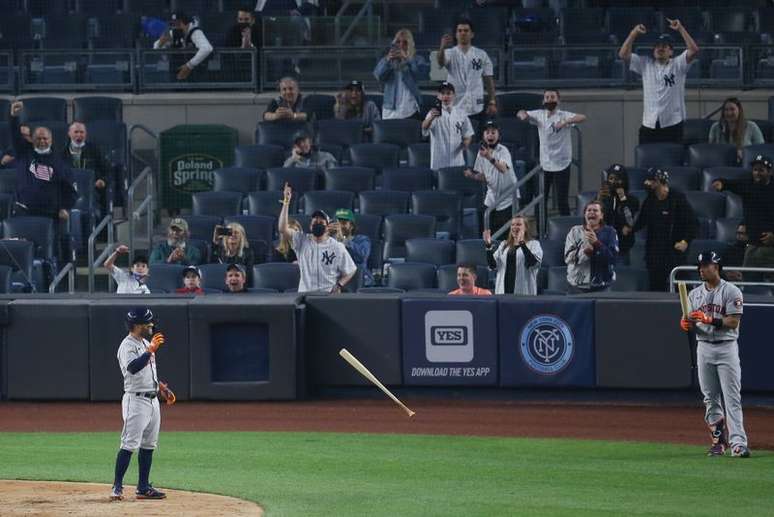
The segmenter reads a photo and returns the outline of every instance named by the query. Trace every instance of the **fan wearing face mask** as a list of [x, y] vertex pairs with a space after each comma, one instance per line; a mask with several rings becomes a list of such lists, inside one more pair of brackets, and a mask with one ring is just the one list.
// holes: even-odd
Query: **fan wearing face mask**
[[31, 142], [23, 138], [19, 126], [19, 117], [25, 107], [22, 101], [16, 101], [11, 104], [10, 115], [10, 130], [16, 158], [15, 162], [17, 183], [15, 214], [48, 217], [54, 220], [55, 239], [62, 244], [59, 257], [69, 262], [69, 232], [67, 226], [69, 211], [74, 205], [76, 198], [71, 169], [58, 153], [52, 152], [53, 141], [51, 131], [45, 127], [38, 127], [33, 130]]
[[128, 254], [129, 250], [128, 246], [124, 245], [118, 245], [113, 253], [104, 261], [104, 267], [110, 272], [117, 284], [116, 294], [152, 294], [149, 288], [146, 284], [149, 274], [149, 270], [148, 259], [143, 256], [135, 256], [130, 268], [127, 272], [119, 267], [115, 266], [115, 262], [119, 255]]
[[69, 126], [68, 133], [68, 140], [62, 150], [62, 157], [73, 169], [88, 169], [94, 172], [95, 181], [94, 185], [98, 194], [99, 207], [104, 210], [106, 206], [106, 192], [108, 173], [110, 169], [110, 165], [96, 145], [87, 139], [88, 135], [87, 129], [84, 123], [76, 121]]

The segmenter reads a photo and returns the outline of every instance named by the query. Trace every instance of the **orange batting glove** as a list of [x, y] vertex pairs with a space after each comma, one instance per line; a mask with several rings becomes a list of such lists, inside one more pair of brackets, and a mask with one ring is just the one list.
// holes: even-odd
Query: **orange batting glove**
[[691, 330], [693, 326], [693, 323], [689, 320], [683, 318], [680, 322], [680, 326], [683, 331], [687, 332]]
[[155, 354], [158, 349], [163, 345], [164, 341], [164, 337], [162, 333], [155, 333], [152, 338], [150, 344], [148, 347], [148, 351]]
[[690, 313], [689, 318], [694, 321], [700, 322], [706, 324], [712, 324], [713, 320], [711, 316], [702, 312], [697, 310]]

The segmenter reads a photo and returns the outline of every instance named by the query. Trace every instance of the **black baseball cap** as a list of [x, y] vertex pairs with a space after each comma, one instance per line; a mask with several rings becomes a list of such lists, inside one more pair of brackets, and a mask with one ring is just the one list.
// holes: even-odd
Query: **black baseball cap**
[[661, 34], [657, 39], [654, 44], [654, 46], [665, 45], [671, 48], [675, 47], [674, 46], [674, 41], [671, 35], [664, 33], [666, 34]]
[[482, 133], [488, 129], [494, 129], [498, 130], [500, 129], [498, 124], [496, 120], [487, 120], [484, 124], [482, 129]]
[[444, 90], [450, 90], [455, 93], [455, 88], [453, 84], [447, 81], [444, 81], [439, 85], [438, 90], [440, 92]]
[[768, 170], [772, 168], [772, 163], [771, 159], [766, 156], [762, 155], [756, 155], [751, 162], [751, 166], [753, 166], [757, 164], [761, 164], [765, 166]]
[[322, 210], [315, 210], [311, 215], [311, 219], [317, 218], [321, 218], [325, 219], [326, 223], [330, 223], [330, 219], [328, 215]]
[[173, 21], [181, 21], [184, 23], [190, 23], [191, 19], [191, 18], [188, 14], [183, 11], [176, 11], [171, 14], [171, 18], [169, 18]]
[[357, 89], [361, 91], [363, 91], [363, 86], [361, 81], [355, 80], [353, 80], [349, 82], [344, 86], [344, 89]]
[[665, 184], [669, 182], [669, 175], [668, 171], [658, 168], [650, 168], [648, 171], [648, 179], [654, 180]]
[[625, 166], [621, 164], [616, 163], [611, 165], [604, 171], [607, 175], [611, 174], [615, 174], [619, 175], [622, 173], [626, 174], [626, 170]]
[[246, 275], [246, 271], [244, 267], [240, 264], [238, 263], [230, 263], [226, 269], [227, 274], [229, 271], [236, 270], [243, 274], [244, 275]]
[[201, 278], [201, 273], [199, 268], [193, 265], [189, 265], [184, 268], [182, 272], [182, 276], [184, 277], [188, 274], [187, 273], [191, 272], [196, 273], [197, 277]]

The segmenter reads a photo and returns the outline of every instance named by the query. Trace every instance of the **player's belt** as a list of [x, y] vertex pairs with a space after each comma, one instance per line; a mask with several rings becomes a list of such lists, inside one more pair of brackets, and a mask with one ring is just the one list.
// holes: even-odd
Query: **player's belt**
[[133, 392], [134, 395], [142, 397], [151, 399], [155, 399], [158, 393], [154, 392]]
[[700, 340], [699, 342], [707, 343], [712, 344], [718, 344], [730, 342], [734, 341], [734, 339], [726, 339], [722, 340], [715, 340], [711, 341], [705, 340]]

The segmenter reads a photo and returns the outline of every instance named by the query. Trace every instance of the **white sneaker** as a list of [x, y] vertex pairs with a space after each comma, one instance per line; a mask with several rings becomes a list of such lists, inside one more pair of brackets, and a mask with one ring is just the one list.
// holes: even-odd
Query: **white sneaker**
[[123, 492], [122, 487], [117, 487], [113, 486], [111, 491], [110, 500], [113, 501], [119, 501], [123, 499]]

